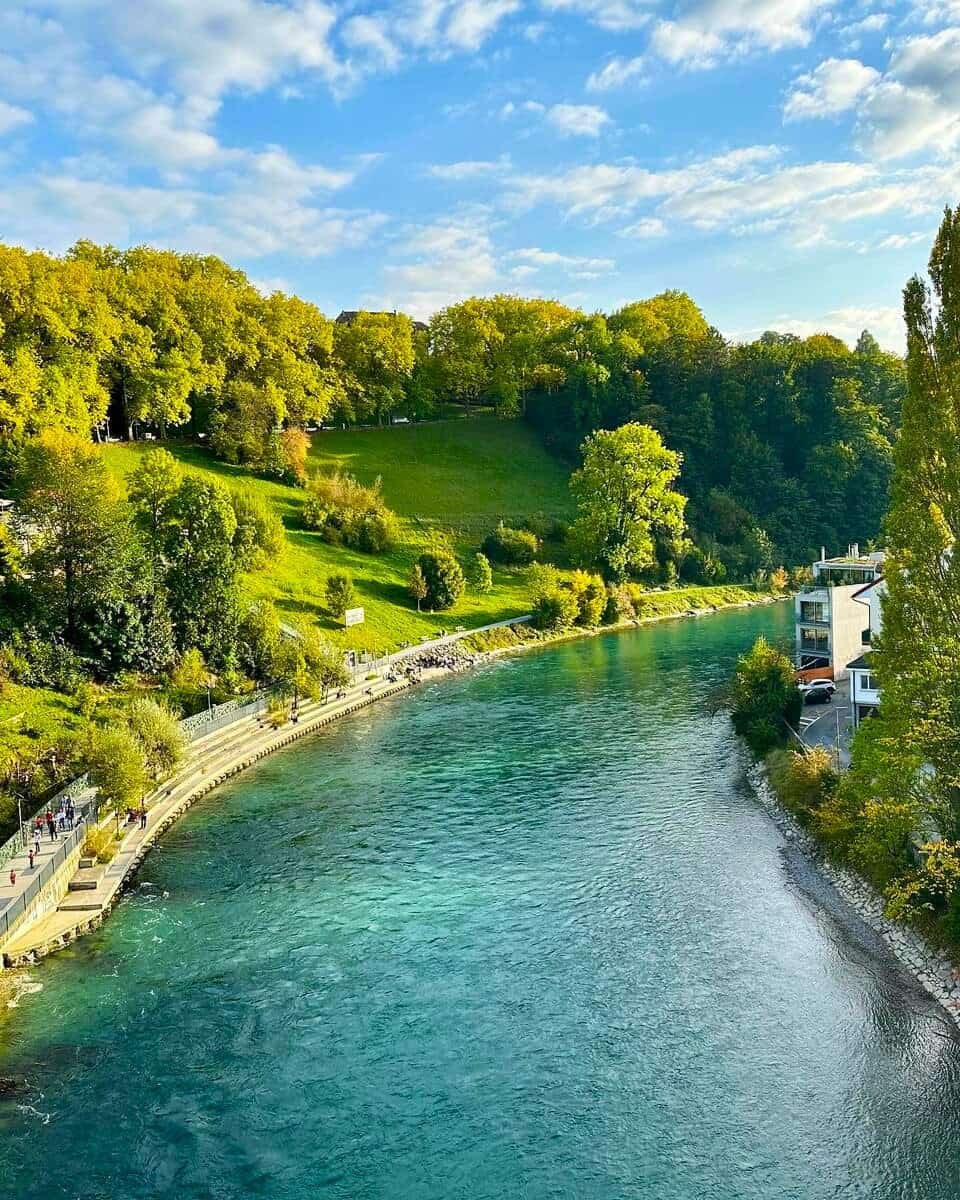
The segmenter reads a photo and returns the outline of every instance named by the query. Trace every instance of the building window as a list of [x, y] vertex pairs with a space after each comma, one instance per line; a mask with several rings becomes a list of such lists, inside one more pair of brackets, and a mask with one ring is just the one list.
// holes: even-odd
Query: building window
[[829, 654], [829, 630], [813, 627], [801, 627], [800, 634], [800, 646], [802, 650], [812, 651], [824, 654]]
[[811, 622], [827, 623], [829, 619], [827, 613], [827, 606], [824, 602], [810, 601], [801, 601], [800, 610], [801, 620]]
[[875, 691], [879, 691], [879, 684], [875, 675], [871, 674], [867, 674], [862, 677], [862, 686], [864, 690]]

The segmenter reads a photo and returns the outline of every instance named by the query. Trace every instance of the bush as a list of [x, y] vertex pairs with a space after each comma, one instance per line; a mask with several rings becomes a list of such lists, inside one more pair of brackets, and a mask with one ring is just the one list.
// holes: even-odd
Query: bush
[[827, 749], [818, 746], [805, 752], [783, 749], [772, 752], [767, 760], [768, 777], [775, 792], [783, 805], [801, 818], [807, 820], [820, 810], [821, 806], [832, 796], [837, 783], [837, 775], [833, 768], [833, 761]]
[[451, 553], [445, 550], [438, 550], [425, 553], [417, 560], [426, 584], [425, 604], [429, 610], [441, 610], [451, 608], [463, 594], [465, 587], [465, 578], [459, 563]]
[[540, 596], [536, 603], [534, 611], [534, 622], [539, 629], [550, 630], [573, 626], [579, 615], [579, 607], [576, 596], [569, 590], [557, 589]]
[[623, 621], [632, 619], [635, 615], [635, 611], [626, 588], [612, 584], [607, 586], [605, 604], [602, 616], [602, 623], [608, 625], [616, 624]]
[[122, 809], [140, 804], [150, 782], [144, 751], [140, 743], [131, 731], [121, 728], [94, 730], [90, 738], [84, 755], [91, 782], [99, 788], [101, 802], [109, 809]]
[[324, 540], [335, 545], [343, 544], [368, 553], [385, 553], [393, 549], [399, 540], [399, 526], [395, 514], [385, 506], [381, 493], [379, 479], [372, 488], [363, 486], [352, 476], [342, 473], [314, 475], [307, 484], [308, 494], [302, 509], [302, 521], [307, 528], [319, 531]]
[[337, 618], [343, 618], [348, 608], [353, 606], [356, 596], [352, 579], [347, 573], [336, 573], [327, 577], [325, 590], [327, 606], [332, 615]]
[[750, 651], [738, 660], [732, 688], [733, 710], [732, 719], [735, 730], [746, 740], [756, 755], [762, 756], [783, 742], [787, 732], [784, 723], [796, 727], [802, 708], [802, 698], [795, 681], [795, 670], [789, 658], [759, 637]]
[[169, 775], [179, 764], [182, 759], [185, 745], [185, 738], [177, 720], [169, 709], [148, 699], [137, 699], [131, 706], [129, 714], [130, 728], [142, 747], [147, 769], [155, 779]]
[[231, 492], [231, 501], [237, 522], [233, 543], [238, 565], [241, 570], [258, 569], [281, 554], [286, 544], [286, 538], [282, 523], [273, 511], [261, 498], [250, 490]]
[[87, 830], [81, 854], [85, 857], [93, 858], [100, 863], [109, 863], [116, 854], [118, 843], [111, 828], [99, 827], [94, 827]]
[[584, 571], [574, 571], [570, 581], [570, 589], [577, 602], [577, 623], [586, 627], [594, 627], [599, 625], [606, 605], [606, 592], [601, 576], [592, 575]]
[[528, 530], [508, 528], [501, 522], [494, 531], [485, 538], [482, 547], [482, 551], [490, 561], [506, 565], [529, 565], [534, 561], [540, 548], [540, 541], [536, 534]]

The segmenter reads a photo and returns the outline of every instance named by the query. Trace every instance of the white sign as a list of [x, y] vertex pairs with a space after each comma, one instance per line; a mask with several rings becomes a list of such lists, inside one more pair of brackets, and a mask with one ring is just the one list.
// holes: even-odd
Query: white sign
[[358, 608], [347, 609], [344, 616], [346, 628], [364, 623], [364, 607], [356, 607]]

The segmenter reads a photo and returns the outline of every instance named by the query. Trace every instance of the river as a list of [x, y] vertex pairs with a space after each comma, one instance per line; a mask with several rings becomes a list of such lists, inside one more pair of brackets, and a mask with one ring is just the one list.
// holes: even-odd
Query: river
[[0, 1074], [26, 1080], [23, 1092], [0, 1100], [0, 1180], [5, 1195], [83, 1200], [459, 1200], [649, 1197], [653, 1200], [954, 1200], [960, 1188], [960, 1048], [941, 1012], [886, 958], [867, 929], [836, 906], [806, 864], [795, 860], [744, 784], [742, 755], [724, 718], [709, 715], [707, 697], [758, 631], [784, 639], [791, 615], [783, 604], [575, 642], [496, 662], [370, 709], [276, 756], [199, 802], [148, 859], [134, 889], [101, 931], [31, 973], [43, 990], [24, 996], [3, 1027]]

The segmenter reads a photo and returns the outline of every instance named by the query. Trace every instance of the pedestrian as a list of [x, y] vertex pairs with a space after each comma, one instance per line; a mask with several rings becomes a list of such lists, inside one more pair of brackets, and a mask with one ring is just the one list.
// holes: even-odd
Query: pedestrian
[[56, 840], [56, 828], [53, 816], [51, 813], [48, 817], [47, 824], [50, 841]]
[[48, 824], [53, 820], [53, 814], [52, 810], [48, 809], [45, 815], [45, 819]]
[[9, 880], [12, 887], [16, 884], [16, 869], [11, 869], [9, 875]]
[[39, 829], [35, 832], [34, 839], [34, 849], [35, 855], [39, 855], [40, 851], [41, 841], [41, 835]]
[[65, 829], [65, 812], [61, 809], [57, 815], [57, 828], [60, 833]]
[[140, 829], [142, 830], [146, 828], [147, 822], [147, 811], [143, 805], [141, 805], [140, 812]]
[[73, 824], [76, 810], [72, 800], [68, 802], [66, 811], [68, 820], [71, 825]]
[[32, 871], [34, 866], [35, 852], [32, 848], [28, 852], [28, 856], [29, 866]]

